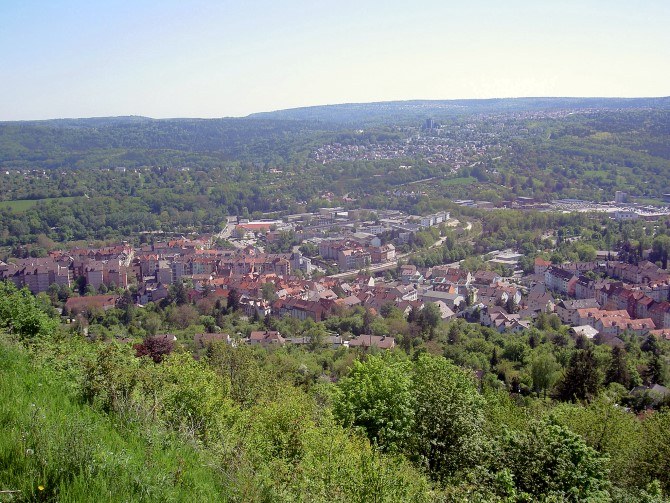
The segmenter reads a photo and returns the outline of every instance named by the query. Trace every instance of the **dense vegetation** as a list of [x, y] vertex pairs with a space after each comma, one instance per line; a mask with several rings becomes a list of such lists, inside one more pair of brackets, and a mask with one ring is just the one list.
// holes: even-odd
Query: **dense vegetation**
[[358, 125], [397, 123], [410, 123], [423, 120], [427, 117], [433, 117], [440, 122], [454, 117], [481, 114], [532, 112], [541, 112], [570, 109], [578, 110], [607, 108], [612, 109], [653, 108], [669, 108], [670, 98], [611, 99], [603, 98], [518, 98], [516, 99], [474, 99], [452, 100], [419, 100], [372, 103], [361, 103], [307, 107], [285, 110], [252, 114], [251, 118], [260, 118], [294, 120], [315, 120], [323, 122]]
[[[79, 325], [60, 326], [47, 300], [3, 284], [0, 299], [0, 424], [0, 489], [14, 491], [12, 501], [94, 501], [104, 494], [111, 501], [214, 501], [659, 501], [670, 492], [666, 452], [670, 447], [670, 412], [657, 402], [658, 411], [636, 416], [634, 412], [654, 404], [652, 396], [630, 397], [626, 389], [638, 383], [667, 383], [667, 343], [627, 337], [625, 349], [612, 350], [580, 340], [572, 341], [555, 317], [540, 317], [536, 327], [522, 334], [503, 334], [461, 321], [444, 324], [430, 315], [432, 307], [406, 318], [395, 308], [382, 309], [384, 316], [376, 318], [360, 308], [342, 311], [324, 324], [289, 319], [264, 321], [287, 335], [302, 335], [313, 339], [309, 349], [289, 347], [270, 350], [218, 342], [201, 351], [192, 346], [192, 333], [206, 329], [207, 315], [183, 325], [179, 310], [206, 309], [179, 303], [177, 294], [165, 306], [87, 314], [94, 338], [78, 336]], [[396, 334], [402, 349], [382, 354], [326, 349], [319, 344], [326, 330]], [[212, 304], [219, 312], [218, 321], [233, 333], [262, 327], [264, 322], [242, 319], [237, 312]], [[167, 328], [178, 335], [177, 345], [152, 345], [149, 318], [154, 318], [152, 333]], [[125, 323], [140, 345], [115, 342], [114, 334]], [[97, 322], [110, 327], [105, 333], [92, 328]]]

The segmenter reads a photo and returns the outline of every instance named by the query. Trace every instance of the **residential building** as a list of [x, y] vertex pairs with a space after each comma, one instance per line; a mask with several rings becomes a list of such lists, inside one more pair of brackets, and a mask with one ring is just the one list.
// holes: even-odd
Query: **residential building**
[[363, 334], [349, 341], [349, 347], [354, 348], [358, 347], [365, 348], [376, 347], [380, 349], [391, 349], [395, 347], [395, 340], [393, 337], [385, 336], [380, 336], [365, 334]]
[[252, 331], [248, 339], [248, 343], [252, 345], [271, 346], [275, 345], [282, 346], [285, 344], [286, 340], [278, 331], [271, 331], [268, 330], [264, 331]]
[[577, 276], [572, 272], [553, 266], [549, 266], [545, 272], [545, 282], [546, 288], [561, 294], [574, 297], [577, 280]]

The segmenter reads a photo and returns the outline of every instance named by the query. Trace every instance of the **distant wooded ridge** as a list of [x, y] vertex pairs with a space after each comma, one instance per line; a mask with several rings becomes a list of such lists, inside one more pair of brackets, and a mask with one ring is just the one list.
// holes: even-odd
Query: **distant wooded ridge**
[[139, 124], [151, 121], [231, 121], [249, 119], [299, 120], [344, 123], [367, 122], [396, 120], [401, 122], [418, 118], [466, 115], [470, 113], [491, 113], [537, 111], [548, 111], [564, 109], [620, 109], [651, 108], [666, 109], [670, 108], [670, 96], [664, 97], [616, 98], [592, 97], [536, 97], [436, 100], [405, 100], [362, 103], [346, 103], [309, 106], [254, 113], [244, 117], [200, 118], [177, 118], [157, 119], [141, 116], [124, 116], [15, 121], [0, 121], [0, 126], [11, 124], [37, 124], [66, 127], [101, 127], [106, 126]]

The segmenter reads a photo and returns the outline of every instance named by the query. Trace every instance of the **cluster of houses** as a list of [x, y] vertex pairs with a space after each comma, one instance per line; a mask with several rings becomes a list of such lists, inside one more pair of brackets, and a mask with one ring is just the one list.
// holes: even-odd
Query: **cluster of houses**
[[613, 261], [575, 263], [556, 266], [538, 258], [535, 263], [535, 274], [529, 278], [533, 281], [543, 282], [546, 289], [564, 297], [556, 305], [556, 312], [564, 323], [572, 326], [574, 333], [591, 338], [598, 336], [610, 345], [623, 344], [619, 336], [625, 333], [642, 335], [651, 334], [670, 339], [670, 273], [647, 260], [636, 265]]
[[323, 259], [336, 261], [340, 271], [360, 270], [365, 268], [372, 264], [375, 264], [392, 261], [397, 257], [394, 244], [382, 244], [380, 238], [374, 235], [365, 233], [354, 233], [350, 239], [326, 239], [319, 242], [319, 254]]
[[12, 281], [18, 288], [28, 287], [32, 293], [36, 294], [47, 291], [52, 284], [69, 287], [80, 278], [93, 289], [97, 291], [103, 284], [107, 288], [126, 288], [128, 284], [128, 272], [134, 252], [132, 246], [124, 245], [95, 249], [81, 249], [77, 248], [64, 252], [58, 251], [50, 253], [48, 257], [19, 259], [9, 263], [0, 262], [0, 280]]
[[[338, 160], [354, 161], [388, 159], [401, 159], [421, 157], [427, 164], [440, 163], [448, 163], [454, 171], [470, 164], [484, 154], [491, 151], [496, 151], [499, 147], [492, 136], [481, 130], [480, 125], [471, 124], [461, 125], [450, 125], [448, 130], [439, 126], [430, 119], [418, 127], [405, 128], [408, 136], [397, 140], [376, 142], [346, 143], [335, 142], [318, 147], [310, 154], [311, 158], [325, 165]], [[411, 169], [411, 166], [401, 166], [400, 169]]]
[[318, 345], [330, 347], [334, 349], [343, 348], [365, 348], [392, 349], [396, 346], [395, 337], [366, 334], [362, 334], [348, 340], [339, 335], [333, 334], [327, 335], [321, 340], [314, 341], [309, 337], [284, 337], [279, 331], [271, 330], [251, 331], [248, 337], [241, 339], [236, 339], [225, 333], [203, 333], [194, 335], [194, 349], [198, 351], [206, 349], [208, 345], [220, 341], [233, 346], [243, 343], [265, 347], [280, 347], [287, 344], [301, 346], [307, 346]]
[[[226, 300], [234, 290], [239, 298], [239, 307], [247, 316], [259, 319], [271, 316], [320, 321], [343, 309], [359, 306], [380, 314], [385, 307], [393, 306], [405, 313], [418, 312], [429, 302], [438, 306], [443, 321], [462, 316], [504, 333], [526, 330], [541, 313], [556, 313], [564, 324], [572, 326], [574, 333], [615, 345], [621, 343], [621, 334], [655, 335], [670, 338], [670, 273], [647, 260], [636, 265], [613, 261], [568, 263], [558, 266], [538, 257], [533, 273], [522, 277], [506, 278], [491, 270], [467, 271], [450, 265], [423, 268], [402, 264], [394, 281], [384, 280], [362, 273], [349, 280], [326, 276], [311, 280], [312, 262], [298, 251], [287, 253], [265, 253], [253, 246], [233, 250], [213, 248], [209, 237], [194, 240], [180, 239], [149, 244], [134, 248], [126, 244], [96, 249], [77, 249], [51, 252], [48, 257], [17, 260], [11, 263], [0, 263], [0, 280], [10, 280], [20, 287], [26, 286], [35, 294], [48, 291], [51, 286], [85, 286], [89, 295], [68, 298], [65, 308], [73, 314], [93, 308], [107, 309], [115, 306], [121, 297], [117, 288], [127, 289], [132, 284], [133, 301], [140, 306], [167, 298], [172, 284], [186, 282], [188, 296], [193, 302], [205, 297]], [[318, 244], [321, 257], [338, 261], [343, 269], [364, 269], [367, 264], [395, 260], [395, 247], [383, 244], [377, 236], [361, 233], [338, 239], [324, 239]], [[359, 345], [386, 346], [392, 338], [376, 341], [373, 336]], [[283, 343], [276, 336], [271, 343]]]
[[[283, 232], [293, 232], [300, 241], [310, 241], [318, 245], [323, 240], [344, 242], [344, 248], [352, 251], [343, 256], [333, 252], [322, 258], [336, 262], [342, 272], [367, 264], [393, 260], [395, 249], [392, 244], [381, 245], [381, 235], [392, 236], [396, 244], [409, 243], [418, 231], [443, 224], [455, 225], [455, 221], [450, 221], [450, 212], [442, 211], [422, 216], [408, 215], [396, 210], [346, 210], [342, 207], [320, 208], [317, 213], [304, 213], [285, 216], [284, 221], [272, 220], [250, 221], [246, 219], [238, 219], [233, 234], [242, 239], [252, 240], [259, 237], [270, 244], [280, 237]], [[372, 214], [374, 218], [369, 221], [364, 218]]]

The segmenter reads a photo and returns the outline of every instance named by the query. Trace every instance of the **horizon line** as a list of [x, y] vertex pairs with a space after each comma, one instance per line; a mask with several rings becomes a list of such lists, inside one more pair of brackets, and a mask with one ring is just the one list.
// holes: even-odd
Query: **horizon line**
[[303, 110], [313, 108], [318, 108], [359, 105], [371, 105], [395, 103], [430, 102], [462, 102], [467, 101], [474, 102], [502, 100], [525, 100], [529, 99], [544, 100], [638, 100], [657, 100], [670, 99], [670, 95], [663, 96], [532, 96], [469, 98], [419, 98], [373, 101], [357, 101], [297, 106], [252, 112], [245, 115], [229, 115], [205, 117], [201, 116], [180, 116], [154, 117], [138, 114], [104, 115], [97, 115], [73, 117], [55, 117], [35, 119], [0, 119], [0, 123], [25, 122], [42, 122], [66, 120], [111, 119], [131, 118], [155, 120], [178, 120], [182, 119], [201, 120], [234, 119], [243, 119], [262, 114], [269, 114], [297, 110]]

